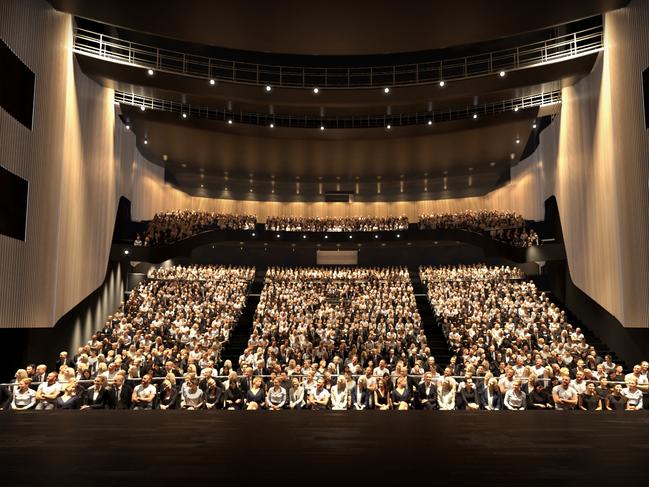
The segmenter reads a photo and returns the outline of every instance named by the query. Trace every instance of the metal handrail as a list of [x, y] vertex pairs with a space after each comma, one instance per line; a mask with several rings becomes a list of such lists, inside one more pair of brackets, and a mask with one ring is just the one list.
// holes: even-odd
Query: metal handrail
[[161, 48], [127, 40], [86, 29], [75, 27], [73, 41], [73, 53], [136, 67], [207, 80], [218, 80], [241, 84], [260, 86], [268, 84], [275, 87], [298, 88], [321, 88], [340, 89], [422, 85], [480, 77], [554, 63], [594, 53], [603, 50], [603, 26], [599, 25], [581, 31], [511, 48], [464, 57], [398, 65], [353, 67], [314, 67], [261, 64], [214, 58]]
[[389, 115], [340, 116], [330, 117], [317, 117], [247, 112], [234, 112], [223, 109], [182, 103], [172, 100], [168, 100], [119, 91], [115, 91], [115, 102], [126, 105], [135, 106], [145, 110], [152, 110], [176, 114], [180, 117], [184, 114], [189, 117], [233, 123], [268, 126], [272, 123], [276, 127], [320, 129], [379, 128], [429, 124], [430, 125], [444, 122], [469, 119], [561, 103], [561, 90], [555, 90], [478, 105], [470, 105], [442, 110]]

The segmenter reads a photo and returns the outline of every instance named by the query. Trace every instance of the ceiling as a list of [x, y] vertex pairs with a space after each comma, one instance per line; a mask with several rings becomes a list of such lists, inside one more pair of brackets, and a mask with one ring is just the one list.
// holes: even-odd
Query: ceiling
[[629, 0], [545, 0], [541, 2], [514, 0], [458, 0], [451, 2], [404, 0], [398, 3], [384, 0], [329, 0], [325, 2], [307, 2], [302, 0], [226, 2], [207, 0], [110, 0], [49, 0], [54, 7], [63, 11], [109, 24], [174, 39], [238, 50], [309, 55], [363, 55], [421, 51], [482, 42], [557, 25], [594, 15], [625, 6]]

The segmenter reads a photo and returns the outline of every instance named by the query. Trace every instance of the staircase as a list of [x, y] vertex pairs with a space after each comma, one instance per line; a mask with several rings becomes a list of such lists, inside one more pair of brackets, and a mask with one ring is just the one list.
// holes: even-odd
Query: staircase
[[238, 360], [246, 348], [252, 332], [254, 316], [260, 299], [260, 294], [264, 284], [264, 277], [266, 273], [266, 268], [256, 270], [255, 278], [251, 284], [247, 295], [246, 304], [235, 328], [221, 355], [222, 363], [226, 360], [231, 360], [234, 370], [238, 370]]
[[434, 356], [437, 364], [444, 367], [449, 363], [451, 355], [446, 338], [437, 322], [437, 319], [429, 303], [427, 293], [427, 286], [421, 282], [418, 268], [414, 267], [409, 267], [409, 272], [416, 300], [418, 310], [422, 320], [422, 324], [432, 356]]

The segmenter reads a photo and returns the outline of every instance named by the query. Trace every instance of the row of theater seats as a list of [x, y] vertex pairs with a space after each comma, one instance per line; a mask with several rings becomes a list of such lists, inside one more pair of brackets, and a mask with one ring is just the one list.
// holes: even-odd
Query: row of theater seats
[[[420, 269], [421, 280], [428, 286], [428, 294], [454, 355], [449, 364], [442, 369], [428, 349], [408, 270], [400, 267], [368, 268], [268, 268], [247, 346], [235, 364], [219, 361], [220, 354], [241, 314], [254, 273], [254, 268], [215, 266], [164, 267], [150, 271], [149, 279], [133, 291], [129, 299], [71, 359], [62, 353], [55, 372], [48, 374], [45, 365], [18, 370], [15, 384], [3, 389], [4, 407], [49, 409], [56, 407], [154, 407], [221, 408], [295, 407], [357, 409], [366, 401], [366, 409], [455, 408], [517, 409], [540, 403], [529, 402], [529, 397], [546, 398], [545, 408], [569, 409], [585, 403], [584, 409], [610, 404], [609, 389], [615, 403], [629, 409], [642, 407], [642, 395], [649, 386], [646, 361], [627, 374], [587, 344], [580, 329], [567, 324], [565, 316], [515, 268], [477, 265]], [[594, 400], [593, 394], [601, 394], [603, 403]]]
[[[428, 215], [421, 215], [419, 219], [419, 228], [423, 230], [448, 229], [456, 229], [477, 232], [515, 246], [526, 247], [539, 244], [539, 237], [533, 229], [526, 229], [526, 223], [523, 217], [512, 212], [505, 212], [481, 210]], [[172, 243], [208, 230], [218, 229], [225, 230], [254, 230], [257, 219], [252, 215], [231, 215], [189, 210], [159, 213], [154, 216], [143, 235], [137, 235], [134, 244], [138, 246], [152, 246]], [[265, 224], [265, 229], [271, 231], [306, 232], [361, 232], [384, 231], [404, 231], [408, 229], [409, 222], [407, 216], [393, 217], [268, 217]]]

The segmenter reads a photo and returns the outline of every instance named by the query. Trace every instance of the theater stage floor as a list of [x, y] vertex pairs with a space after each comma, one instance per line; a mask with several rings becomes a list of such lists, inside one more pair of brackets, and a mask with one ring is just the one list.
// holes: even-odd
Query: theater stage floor
[[646, 485], [649, 480], [649, 413], [591, 414], [572, 412], [479, 413], [371, 412], [265, 412], [102, 411], [5, 413], [0, 415], [0, 485], [13, 486], [43, 483], [54, 486], [99, 485], [190, 485], [191, 479], [220, 483], [248, 485], [377, 485], [422, 481], [431, 486], [443, 481], [453, 485], [572, 485], [611, 480], [616, 485]]

